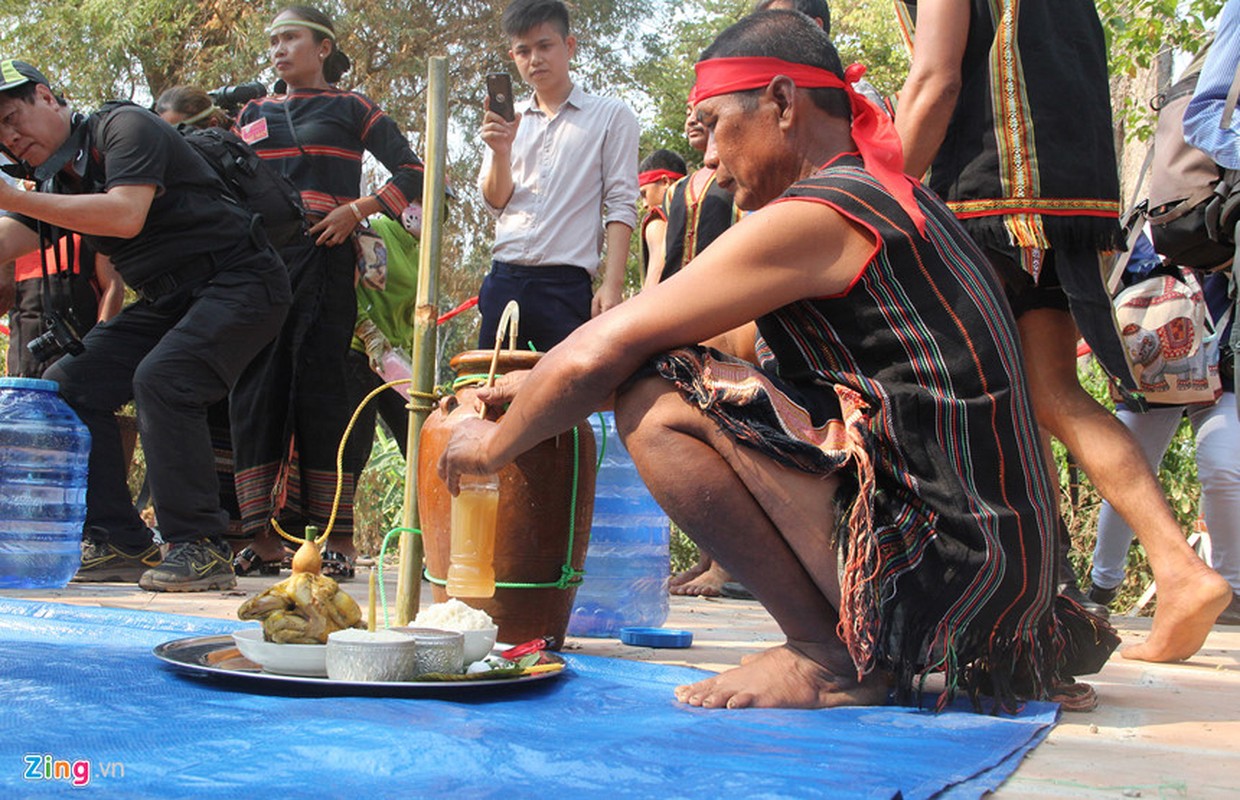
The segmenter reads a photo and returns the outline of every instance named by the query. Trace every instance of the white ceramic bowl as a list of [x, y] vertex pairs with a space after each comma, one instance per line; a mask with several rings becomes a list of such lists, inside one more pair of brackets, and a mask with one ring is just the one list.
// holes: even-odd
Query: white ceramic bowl
[[281, 644], [264, 641], [262, 628], [251, 628], [233, 632], [233, 639], [242, 655], [249, 660], [261, 665], [266, 672], [305, 677], [326, 677], [326, 645], [312, 644]]
[[493, 625], [486, 629], [461, 631], [464, 637], [464, 663], [467, 668], [469, 664], [483, 659], [491, 652], [495, 644], [498, 632], [498, 625]]

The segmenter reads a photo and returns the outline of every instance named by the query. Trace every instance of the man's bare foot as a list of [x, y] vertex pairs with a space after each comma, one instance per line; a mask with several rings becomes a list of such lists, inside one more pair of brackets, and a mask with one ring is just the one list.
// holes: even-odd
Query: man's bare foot
[[1168, 580], [1165, 575], [1157, 586], [1157, 606], [1150, 634], [1145, 642], [1121, 650], [1123, 658], [1156, 662], [1170, 662], [1189, 658], [1201, 648], [1216, 618], [1229, 604], [1232, 594], [1230, 586], [1224, 578], [1202, 563], [1199, 568], [1184, 571]]
[[689, 568], [673, 575], [669, 581], [669, 587], [673, 588], [682, 585], [706, 572], [710, 567], [712, 563], [711, 559], [704, 554], [696, 563]]
[[674, 694], [681, 703], [705, 708], [777, 707], [782, 708], [821, 708], [850, 705], [879, 705], [886, 701], [888, 689], [886, 675], [872, 674], [858, 682], [850, 667], [841, 675], [807, 654], [813, 651], [825, 660], [839, 661], [837, 650], [826, 646], [789, 643], [749, 658], [740, 666], [694, 684], [677, 687]]
[[716, 597], [720, 596], [723, 584], [731, 580], [731, 575], [717, 562], [712, 562], [709, 568], [703, 573], [692, 579], [675, 586], [670, 587], [669, 592], [674, 595], [691, 596], [703, 596]]

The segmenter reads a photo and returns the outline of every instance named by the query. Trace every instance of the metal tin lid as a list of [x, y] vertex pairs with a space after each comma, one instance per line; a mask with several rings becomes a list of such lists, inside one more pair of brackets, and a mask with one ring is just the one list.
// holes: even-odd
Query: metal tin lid
[[620, 639], [622, 643], [633, 646], [640, 646], [656, 648], [686, 648], [692, 644], [693, 634], [689, 631], [663, 628], [643, 627], [625, 627], [620, 629]]
[[48, 380], [40, 379], [16, 377], [4, 377], [0, 379], [0, 389], [7, 388], [48, 391], [57, 392], [59, 388], [58, 382]]

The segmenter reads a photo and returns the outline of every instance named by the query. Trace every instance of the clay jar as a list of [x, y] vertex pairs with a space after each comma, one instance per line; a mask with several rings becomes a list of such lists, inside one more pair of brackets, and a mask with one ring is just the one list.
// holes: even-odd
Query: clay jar
[[[574, 438], [570, 431], [540, 443], [498, 472], [500, 489], [494, 561], [496, 583], [552, 583], [559, 580], [567, 553], [574, 466]], [[477, 416], [473, 399], [477, 386], [459, 389], [449, 409], [433, 410], [422, 428], [418, 461], [418, 503], [428, 574], [439, 581], [446, 578], [450, 561], [450, 494], [437, 474], [437, 464], [457, 421]], [[498, 626], [498, 641], [515, 644], [543, 636], [554, 636], [557, 649], [563, 641], [578, 586], [565, 588], [497, 588], [493, 598], [461, 598], [462, 602], [487, 612]], [[577, 425], [578, 444], [575, 525], [571, 565], [581, 571], [587, 550], [595, 489], [595, 441], [588, 420]], [[456, 375], [486, 375], [493, 352], [477, 350], [460, 353], [449, 362]], [[541, 354], [527, 351], [501, 351], [496, 375], [532, 368]], [[432, 587], [435, 603], [449, 599], [445, 588], [436, 582]]]

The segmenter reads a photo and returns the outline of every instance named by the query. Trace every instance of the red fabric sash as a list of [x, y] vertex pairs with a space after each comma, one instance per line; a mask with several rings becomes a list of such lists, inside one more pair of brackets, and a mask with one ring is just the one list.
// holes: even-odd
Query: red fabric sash
[[914, 180], [905, 174], [902, 145], [893, 123], [876, 105], [855, 91], [852, 86], [865, 72], [865, 67], [855, 63], [846, 69], [844, 79], [827, 70], [809, 65], [790, 62], [775, 57], [750, 57], [726, 57], [699, 61], [695, 66], [697, 80], [690, 94], [690, 102], [696, 104], [710, 97], [766, 87], [776, 76], [787, 76], [799, 88], [835, 88], [844, 90], [850, 103], [852, 113], [851, 134], [866, 168], [900, 204], [912, 219], [921, 235], [925, 235], [925, 217], [917, 204], [913, 192]]

